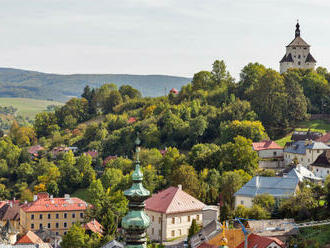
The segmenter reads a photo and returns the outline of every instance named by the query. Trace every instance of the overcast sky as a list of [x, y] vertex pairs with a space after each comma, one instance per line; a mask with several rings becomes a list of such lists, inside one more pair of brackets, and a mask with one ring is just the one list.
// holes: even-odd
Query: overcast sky
[[224, 59], [231, 73], [237, 78], [242, 67], [250, 62], [259, 62], [278, 71], [279, 63], [285, 52], [285, 46], [293, 39], [296, 20], [300, 20], [302, 37], [311, 45], [311, 53], [321, 66], [330, 67], [330, 0], [325, 0], [0, 0], [0, 67], [10, 67], [48, 72], [68, 74], [75, 73], [117, 73], [140, 74], [166, 74], [192, 77], [194, 73], [203, 70], [210, 70], [212, 62], [216, 59]]

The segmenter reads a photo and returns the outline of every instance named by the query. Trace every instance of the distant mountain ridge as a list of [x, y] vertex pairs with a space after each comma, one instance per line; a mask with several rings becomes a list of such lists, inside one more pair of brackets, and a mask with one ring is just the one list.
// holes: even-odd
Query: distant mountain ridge
[[76, 74], [66, 75], [45, 73], [11, 68], [0, 68], [0, 97], [19, 97], [40, 99], [61, 101], [65, 101], [72, 97], [81, 95], [84, 87], [88, 85], [92, 87], [98, 87], [105, 83], [114, 83], [119, 87], [124, 84], [128, 84], [137, 89], [145, 96], [160, 96], [168, 93], [171, 88], [175, 88], [179, 89], [184, 85], [190, 82], [191, 78], [164, 75], [144, 75], [122, 74]]

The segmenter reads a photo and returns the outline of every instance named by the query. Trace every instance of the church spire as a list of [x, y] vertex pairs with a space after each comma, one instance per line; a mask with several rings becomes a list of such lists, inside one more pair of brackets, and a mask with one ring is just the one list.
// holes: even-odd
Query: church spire
[[126, 240], [125, 248], [146, 248], [146, 230], [150, 224], [150, 220], [144, 211], [145, 204], [144, 202], [149, 196], [151, 193], [142, 186], [143, 175], [140, 169], [140, 163], [139, 158], [140, 148], [139, 146], [141, 141], [137, 136], [136, 145], [136, 154], [135, 169], [132, 175], [132, 179], [133, 183], [130, 189], [126, 190], [123, 194], [129, 199], [129, 205], [128, 203], [129, 210], [126, 216], [122, 220], [122, 226], [125, 230], [125, 242]]
[[296, 28], [295, 33], [295, 37], [296, 37], [300, 36], [300, 29], [299, 20], [297, 20]]

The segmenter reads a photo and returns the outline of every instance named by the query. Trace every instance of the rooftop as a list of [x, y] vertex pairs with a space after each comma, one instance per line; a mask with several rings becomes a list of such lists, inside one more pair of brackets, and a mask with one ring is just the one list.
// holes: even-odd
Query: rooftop
[[296, 235], [298, 232], [294, 225], [295, 223], [294, 219], [270, 219], [268, 220], [249, 220], [247, 223], [249, 228], [250, 228], [256, 233], [261, 236], [285, 236]]
[[256, 151], [265, 150], [282, 149], [284, 148], [280, 146], [275, 142], [270, 140], [263, 140], [265, 141], [257, 142], [253, 142], [252, 145], [254, 150]]
[[94, 219], [84, 225], [85, 230], [90, 230], [92, 232], [97, 234], [102, 235], [103, 231], [103, 226], [96, 220]]
[[29, 231], [17, 241], [16, 244], [42, 244], [44, 243], [41, 238], [34, 233], [35, 232]]
[[324, 149], [322, 150], [330, 149], [330, 147], [325, 144], [324, 143], [310, 140], [302, 141], [304, 140], [300, 140], [295, 142], [290, 142], [289, 145], [288, 143], [284, 149], [284, 152], [290, 153], [301, 154], [306, 154], [306, 150], [309, 149], [313, 150], [318, 149]]
[[170, 187], [154, 195], [145, 201], [146, 206], [145, 209], [157, 212], [166, 213], [166, 214], [171, 213], [188, 212], [193, 211], [202, 210], [206, 205], [198, 200], [192, 196], [183, 191], [180, 185], [177, 187]]
[[[271, 244], [274, 242], [279, 246], [284, 248], [285, 246], [285, 244], [280, 240], [276, 238], [270, 237], [266, 237], [257, 235], [252, 233], [248, 237], [248, 248], [266, 248]], [[244, 248], [244, 241], [237, 247], [238, 248]]]
[[320, 154], [317, 158], [311, 165], [314, 166], [329, 168], [330, 168], [330, 150], [327, 150]]
[[321, 137], [316, 140], [316, 141], [325, 143], [329, 143], [330, 141], [330, 132], [327, 133]]

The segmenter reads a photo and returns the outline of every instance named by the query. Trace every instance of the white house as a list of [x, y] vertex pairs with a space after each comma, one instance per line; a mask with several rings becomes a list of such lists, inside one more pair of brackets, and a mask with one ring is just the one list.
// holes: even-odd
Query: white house
[[188, 231], [191, 225], [192, 220], [196, 218], [197, 224], [202, 225], [203, 221], [203, 209], [207, 206], [182, 190], [182, 186], [178, 184], [178, 187], [170, 187], [154, 195], [145, 201], [145, 210], [151, 221], [149, 228], [147, 229], [147, 233], [151, 240], [164, 241], [188, 235]]
[[318, 157], [314, 162], [310, 165], [311, 169], [315, 175], [324, 179], [329, 175], [330, 175], [330, 150], [326, 150], [328, 151], [325, 151], [321, 154]]
[[274, 169], [281, 168], [284, 166], [283, 157], [283, 148], [273, 141], [269, 140], [263, 140], [265, 141], [257, 142], [253, 142], [252, 144], [253, 150], [257, 152], [260, 159], [259, 162], [259, 168], [265, 168]]
[[323, 143], [310, 140], [305, 140], [307, 141], [300, 140], [302, 141], [299, 141], [287, 143], [284, 149], [284, 160], [286, 165], [291, 164], [295, 158], [299, 161], [296, 161], [306, 167], [314, 162], [321, 153], [327, 150], [330, 150], [330, 147]]

